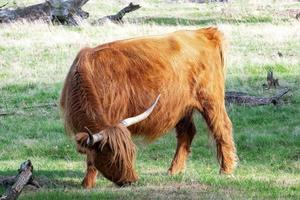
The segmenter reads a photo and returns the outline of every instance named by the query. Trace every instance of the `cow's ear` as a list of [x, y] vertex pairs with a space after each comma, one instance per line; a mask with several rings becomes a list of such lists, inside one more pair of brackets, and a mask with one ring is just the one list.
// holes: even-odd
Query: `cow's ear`
[[89, 136], [88, 133], [84, 132], [80, 132], [76, 134], [75, 138], [77, 146], [77, 151], [80, 153], [86, 154], [88, 150], [87, 140]]

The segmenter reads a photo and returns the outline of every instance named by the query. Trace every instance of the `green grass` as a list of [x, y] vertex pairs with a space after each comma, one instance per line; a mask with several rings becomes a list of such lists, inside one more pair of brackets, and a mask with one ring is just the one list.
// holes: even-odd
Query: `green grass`
[[[27, 190], [22, 193], [21, 199], [193, 199], [300, 199], [300, 35], [299, 22], [287, 15], [288, 9], [300, 9], [300, 2], [268, 1], [250, 3], [242, 0], [227, 4], [166, 3], [165, 1], [144, 1], [140, 2], [142, 8], [126, 16], [126, 20], [130, 22], [123, 25], [107, 24], [95, 28], [84, 21], [80, 27], [69, 27], [48, 25], [41, 22], [29, 23], [16, 23], [9, 25], [0, 25], [0, 112], [14, 112], [14, 115], [0, 116], [0, 177], [15, 175], [20, 163], [28, 159], [32, 160], [34, 167], [34, 177], [44, 186], [36, 192]], [[25, 107], [58, 102], [64, 78], [77, 52], [85, 46], [93, 46], [109, 41], [146, 35], [160, 34], [182, 29], [193, 29], [215, 24], [224, 32], [230, 44], [227, 65], [227, 90], [243, 91], [255, 95], [271, 96], [278, 90], [263, 90], [262, 84], [266, 82], [266, 73], [271, 68], [282, 87], [289, 87], [292, 91], [283, 99], [284, 105], [273, 106], [251, 107], [231, 105], [227, 108], [234, 127], [234, 136], [240, 163], [233, 177], [222, 176], [218, 175], [218, 167], [214, 150], [207, 135], [207, 129], [200, 115], [195, 115], [194, 119], [197, 125], [197, 134], [192, 146], [192, 152], [188, 160], [186, 172], [172, 177], [167, 175], [167, 170], [172, 160], [176, 145], [175, 133], [171, 132], [153, 143], [145, 145], [139, 137], [134, 139], [138, 149], [136, 165], [140, 180], [131, 186], [119, 188], [102, 177], [98, 177], [96, 189], [88, 190], [81, 189], [80, 183], [84, 175], [85, 166], [84, 157], [76, 152], [73, 140], [65, 135], [57, 107], [23, 109]], [[123, 6], [117, 1], [91, 1], [83, 8], [90, 12], [92, 19], [118, 11]], [[24, 0], [16, 4], [20, 6], [40, 2], [36, 0]], [[4, 188], [0, 186], [0, 194], [4, 193]], [[284, 57], [278, 57], [278, 52], [282, 53]], [[0, 0], [0, 6], [7, 1]]]

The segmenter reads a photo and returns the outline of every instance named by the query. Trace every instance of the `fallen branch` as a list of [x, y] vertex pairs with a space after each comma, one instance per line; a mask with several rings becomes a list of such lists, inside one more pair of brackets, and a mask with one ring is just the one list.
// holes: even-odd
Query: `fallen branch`
[[2, 112], [1, 114], [0, 112], [0, 116], [4, 116], [13, 115], [17, 112]]
[[242, 105], [255, 106], [267, 105], [271, 104], [275, 105], [279, 103], [279, 99], [290, 91], [290, 89], [286, 88], [280, 92], [276, 95], [272, 97], [259, 97], [251, 96], [245, 93], [241, 92], [233, 92], [235, 91], [227, 92], [225, 93], [225, 97], [226, 103], [230, 103], [229, 104], [233, 103]]
[[50, 8], [51, 8], [49, 3], [42, 3], [38, 4], [30, 6], [23, 8], [18, 8], [14, 10], [10, 9], [7, 8], [7, 9], [0, 10], [0, 23], [9, 23], [15, 21], [22, 20], [33, 21], [38, 20], [49, 21], [51, 20], [50, 15]]
[[139, 4], [135, 5], [132, 3], [129, 4], [129, 5], [118, 12], [117, 14], [113, 15], [106, 16], [96, 20], [93, 22], [92, 23], [93, 25], [97, 25], [105, 23], [107, 21], [111, 21], [115, 23], [123, 23], [123, 18], [126, 13], [132, 12], [142, 7]]
[[32, 175], [33, 170], [33, 166], [30, 160], [28, 160], [21, 164], [21, 165], [18, 171], [18, 175], [14, 176], [16, 177], [6, 179], [2, 181], [2, 185], [6, 187], [7, 187], [6, 193], [0, 197], [0, 200], [14, 200], [18, 198], [22, 191], [25, 186], [29, 184], [29, 185], [33, 185], [38, 188], [40, 187], [38, 183], [33, 180]]
[[[37, 108], [55, 107], [59, 106], [56, 104], [58, 103], [49, 103], [45, 104], [42, 104], [30, 106], [26, 106], [18, 108], [18, 110], [25, 110]], [[17, 113], [17, 111], [7, 111], [5, 112], [0, 112], [0, 116], [4, 116], [13, 115]], [[13, 110], [17, 110], [16, 108]]]
[[48, 103], [46, 104], [41, 104], [30, 106], [25, 106], [20, 109], [24, 109], [23, 110], [37, 108], [54, 107], [57, 107], [58, 106], [57, 103]]

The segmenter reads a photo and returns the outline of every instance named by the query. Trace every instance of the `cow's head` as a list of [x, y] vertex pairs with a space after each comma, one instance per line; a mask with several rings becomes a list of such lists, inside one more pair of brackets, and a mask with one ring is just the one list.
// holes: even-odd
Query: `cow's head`
[[77, 147], [79, 151], [82, 151], [91, 155], [93, 155], [92, 161], [96, 168], [100, 171], [102, 175], [115, 183], [120, 186], [134, 182], [138, 179], [134, 169], [135, 153], [135, 145], [131, 139], [131, 134], [127, 127], [137, 123], [147, 118], [151, 113], [156, 105], [158, 101], [160, 96], [158, 96], [156, 100], [151, 107], [141, 114], [121, 121], [120, 123], [114, 126], [109, 127], [103, 130], [98, 133], [93, 134], [88, 128], [86, 128], [87, 132], [81, 132], [76, 134]]

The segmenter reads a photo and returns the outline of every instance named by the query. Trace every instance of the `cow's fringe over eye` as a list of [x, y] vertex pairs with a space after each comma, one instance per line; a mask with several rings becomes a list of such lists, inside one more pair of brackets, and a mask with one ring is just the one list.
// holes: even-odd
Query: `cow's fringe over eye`
[[135, 154], [136, 150], [135, 145], [132, 141], [130, 132], [124, 125], [120, 124], [118, 124], [118, 125], [106, 128], [106, 129], [102, 131], [102, 133], [104, 137], [102, 141], [100, 142], [99, 147], [101, 150], [104, 146], [104, 145], [108, 144], [112, 152], [112, 156], [110, 161], [108, 165], [114, 165], [119, 169], [121, 170], [121, 177], [115, 182], [121, 182], [127, 178], [132, 176], [132, 172], [134, 167], [135, 158]]

